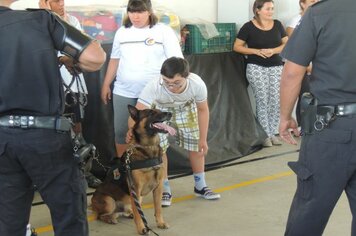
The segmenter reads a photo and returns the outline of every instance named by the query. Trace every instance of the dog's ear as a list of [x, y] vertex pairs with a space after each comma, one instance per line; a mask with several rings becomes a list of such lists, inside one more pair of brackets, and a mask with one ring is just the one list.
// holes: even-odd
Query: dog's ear
[[138, 119], [138, 109], [135, 107], [131, 105], [128, 105], [128, 110], [131, 117], [134, 121], [137, 121]]

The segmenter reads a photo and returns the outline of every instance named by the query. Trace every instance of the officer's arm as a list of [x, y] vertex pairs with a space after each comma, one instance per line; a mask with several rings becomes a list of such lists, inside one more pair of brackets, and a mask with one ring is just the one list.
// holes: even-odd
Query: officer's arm
[[88, 72], [92, 71], [96, 71], [100, 69], [104, 63], [106, 59], [106, 54], [102, 48], [99, 42], [95, 41], [93, 41], [84, 49], [79, 58], [79, 61], [77, 65], [84, 71], [88, 71]]
[[281, 107], [280, 108], [281, 118], [290, 119], [295, 103], [299, 95], [302, 81], [306, 72], [306, 67], [287, 60], [284, 66], [281, 77], [280, 90], [280, 103]]
[[106, 54], [102, 48], [99, 42], [84, 34], [63, 20], [56, 14], [50, 11], [48, 11], [54, 18], [57, 23], [57, 33], [54, 33], [54, 38], [57, 43], [57, 47], [61, 52], [74, 59], [74, 63], [79, 66], [82, 71], [90, 71], [88, 72], [99, 70], [104, 63], [106, 58]]
[[295, 103], [300, 92], [301, 85], [304, 75], [306, 71], [306, 67], [297, 64], [287, 60], [283, 69], [280, 87], [280, 115], [279, 134], [282, 139], [286, 142], [290, 144], [296, 145], [297, 143], [293, 137], [290, 133], [291, 130], [296, 136], [300, 136], [297, 123], [293, 117], [292, 119], [292, 111]]

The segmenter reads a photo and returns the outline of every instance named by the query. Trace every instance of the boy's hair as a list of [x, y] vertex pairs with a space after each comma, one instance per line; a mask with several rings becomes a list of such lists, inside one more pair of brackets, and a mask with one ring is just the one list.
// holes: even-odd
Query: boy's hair
[[168, 78], [172, 78], [176, 75], [178, 74], [183, 77], [186, 78], [187, 78], [189, 74], [189, 70], [190, 70], [188, 61], [182, 58], [176, 57], [172, 57], [167, 59], [166, 59], [162, 65], [161, 70], [161, 75], [162, 75]]
[[[153, 13], [152, 4], [151, 5], [151, 0], [129, 0], [127, 7], [127, 12], [141, 12], [148, 11], [150, 14], [149, 18], [149, 22], [150, 28], [157, 24], [158, 20], [157, 16]], [[124, 19], [123, 24], [126, 27], [124, 28], [128, 28], [132, 26], [132, 23], [127, 14]]]

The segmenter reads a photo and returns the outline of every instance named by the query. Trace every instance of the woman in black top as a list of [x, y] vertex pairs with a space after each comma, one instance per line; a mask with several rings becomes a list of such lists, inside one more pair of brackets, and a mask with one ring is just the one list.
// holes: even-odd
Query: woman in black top
[[253, 6], [254, 18], [243, 25], [238, 34], [234, 46], [234, 51], [247, 55], [247, 60], [246, 77], [250, 84], [255, 96], [257, 118], [264, 129], [268, 136], [263, 145], [267, 147], [274, 145], [281, 145], [281, 142], [274, 135], [278, 133], [279, 118], [279, 96], [280, 78], [283, 66], [283, 62], [279, 54], [282, 50], [288, 39], [287, 35], [280, 21], [273, 19], [274, 7], [274, 2], [271, 0], [256, 0]]

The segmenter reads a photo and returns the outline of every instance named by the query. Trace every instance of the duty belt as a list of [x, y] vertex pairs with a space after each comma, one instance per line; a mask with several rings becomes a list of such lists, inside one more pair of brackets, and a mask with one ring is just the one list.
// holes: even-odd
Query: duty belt
[[29, 128], [52, 129], [59, 131], [64, 131], [62, 132], [70, 131], [72, 125], [71, 121], [67, 118], [63, 117], [43, 116], [27, 116], [13, 115], [10, 115], [6, 116], [1, 116], [0, 119], [0, 126], [6, 127], [17, 128], [27, 129]]
[[335, 112], [336, 116], [345, 116], [352, 115], [356, 114], [356, 103], [351, 103], [349, 104], [342, 104], [335, 106]]
[[336, 119], [338, 117], [348, 116], [352, 115], [356, 115], [356, 103], [345, 103], [347, 104], [331, 105], [321, 105], [317, 106], [316, 119], [315, 123], [314, 121], [314, 126], [315, 130], [320, 131], [329, 125], [329, 123]]
[[323, 110], [327, 110], [327, 111], [332, 113], [336, 116], [343, 116], [356, 115], [356, 103], [344, 103], [346, 104], [332, 105], [322, 105], [318, 106], [318, 114], [320, 109]]

